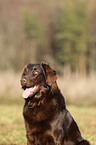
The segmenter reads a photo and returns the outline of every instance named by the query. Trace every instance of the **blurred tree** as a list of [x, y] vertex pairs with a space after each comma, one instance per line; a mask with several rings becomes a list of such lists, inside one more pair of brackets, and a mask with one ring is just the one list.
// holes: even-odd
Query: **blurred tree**
[[[91, 9], [90, 7], [89, 20], [89, 28], [88, 35], [88, 39], [87, 46], [88, 44], [87, 59], [87, 70], [89, 74], [92, 73], [94, 73], [96, 70], [96, 2], [94, 1], [90, 1], [90, 4], [89, 2]], [[93, 2], [93, 6], [92, 4]]]
[[84, 1], [82, 2], [78, 2], [79, 7], [77, 8], [76, 9], [76, 14], [75, 12], [76, 16], [76, 20], [75, 18], [76, 22], [74, 26], [75, 28], [73, 31], [75, 35], [74, 39], [75, 45], [74, 50], [75, 48], [75, 52], [78, 57], [78, 66], [77, 66], [79, 70], [78, 70], [81, 77], [86, 75], [86, 60], [87, 44], [87, 38], [88, 24], [88, 20], [87, 9], [88, 3], [87, 5]]
[[[58, 60], [65, 65], [65, 69], [67, 70], [67, 74], [70, 69], [70, 67], [76, 69], [74, 70], [80, 72], [80, 75], [85, 75], [86, 67], [86, 54], [87, 46], [86, 48], [87, 26], [87, 15], [86, 6], [85, 2], [79, 1], [81, 2], [74, 1], [74, 4], [72, 0], [69, 1], [65, 0], [65, 4], [64, 7], [60, 11], [59, 17], [57, 18], [56, 25], [56, 31], [55, 40], [58, 46], [58, 51], [56, 55]], [[76, 6], [79, 5], [79, 7]]]
[[43, 31], [41, 23], [39, 18], [37, 14], [36, 16], [36, 13], [32, 13], [32, 11], [28, 10], [30, 9], [24, 8], [22, 10], [24, 27], [23, 27], [25, 35], [26, 43], [27, 41], [26, 47], [27, 51], [25, 52], [27, 52], [26, 57], [26, 61], [29, 62], [35, 62], [36, 64], [37, 60], [37, 52], [38, 54], [37, 50], [38, 44], [40, 45], [41, 41], [42, 41], [42, 37]]

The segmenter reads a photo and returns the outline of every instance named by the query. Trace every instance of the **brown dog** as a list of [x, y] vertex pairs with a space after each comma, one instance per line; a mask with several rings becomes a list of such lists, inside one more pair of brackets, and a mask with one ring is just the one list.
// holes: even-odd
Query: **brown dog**
[[28, 64], [24, 69], [21, 78], [21, 83], [23, 90], [24, 88], [23, 96], [25, 99], [25, 104], [23, 113], [25, 122], [25, 125], [27, 137], [27, 145], [89, 145], [88, 141], [84, 140], [81, 135], [76, 123], [66, 108], [65, 102], [64, 98], [59, 90], [56, 82], [57, 76], [56, 71], [51, 68], [48, 63], [41, 63], [39, 64]]

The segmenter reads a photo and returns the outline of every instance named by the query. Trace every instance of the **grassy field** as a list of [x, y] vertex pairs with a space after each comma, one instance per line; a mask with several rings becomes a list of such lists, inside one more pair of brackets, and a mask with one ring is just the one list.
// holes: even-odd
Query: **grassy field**
[[[0, 145], [26, 145], [26, 138], [24, 124], [23, 118], [22, 114], [23, 104], [19, 105], [16, 104], [12, 105], [4, 104], [0, 104]], [[96, 145], [96, 107], [84, 107], [70, 106], [68, 105], [67, 107], [78, 124], [84, 138], [89, 140], [91, 143], [91, 145]]]

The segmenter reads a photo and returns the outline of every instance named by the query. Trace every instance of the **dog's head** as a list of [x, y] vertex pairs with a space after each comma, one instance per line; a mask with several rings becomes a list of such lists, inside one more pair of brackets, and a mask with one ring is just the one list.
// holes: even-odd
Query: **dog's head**
[[37, 93], [42, 85], [44, 87], [51, 86], [55, 81], [56, 83], [57, 76], [56, 71], [52, 68], [49, 66], [49, 64], [41, 62], [40, 64], [30, 64], [26, 65], [24, 69], [23, 70], [21, 77], [21, 84], [23, 89], [25, 90], [23, 95], [25, 99], [26, 98], [29, 97]]

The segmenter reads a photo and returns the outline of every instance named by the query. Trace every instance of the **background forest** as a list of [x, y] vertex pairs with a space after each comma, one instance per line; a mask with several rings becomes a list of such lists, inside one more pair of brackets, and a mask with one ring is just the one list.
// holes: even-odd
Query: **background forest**
[[58, 78], [57, 82], [60, 89], [65, 98], [68, 108], [72, 115], [79, 125], [79, 126], [84, 138], [89, 140], [91, 143], [91, 145], [96, 145], [96, 1], [94, 0], [0, 0], [0, 145], [26, 145], [26, 138], [22, 113], [24, 101], [22, 97], [22, 91], [20, 84], [20, 78], [23, 67], [29, 62], [34, 63], [39, 63], [42, 61], [47, 62], [56, 70], [58, 74]]
[[[30, 61], [34, 63], [35, 62], [39, 62], [43, 60], [51, 63], [55, 63], [56, 67], [60, 66], [70, 70], [71, 73], [75, 73], [82, 76], [85, 76], [96, 71], [96, 4], [95, 0], [74, 0], [74, 4], [72, 0], [59, 0], [61, 1], [54, 0], [50, 1], [43, 0], [39, 1], [39, 0], [5, 0], [0, 2], [0, 69], [5, 70], [10, 68], [14, 70], [19, 71], [24, 65]], [[58, 68], [59, 72], [61, 70]]]

